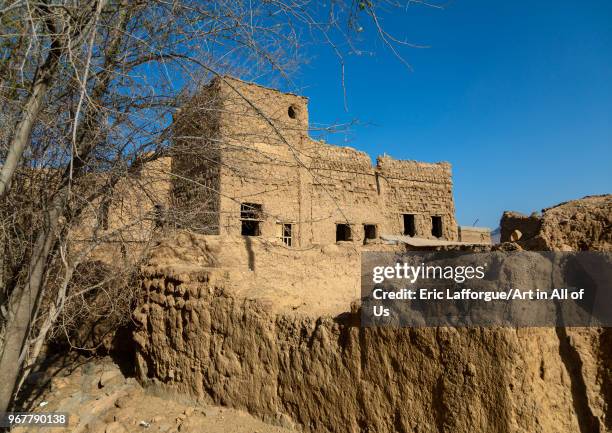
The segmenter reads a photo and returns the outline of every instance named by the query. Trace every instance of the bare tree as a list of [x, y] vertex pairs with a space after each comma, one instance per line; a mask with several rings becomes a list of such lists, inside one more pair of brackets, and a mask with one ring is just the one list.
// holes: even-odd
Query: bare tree
[[[130, 299], [114, 291], [132, 276], [160, 222], [155, 206], [133, 221], [120, 221], [109, 228], [108, 214], [113, 205], [114, 190], [130, 187], [155, 204], [158, 186], [153, 174], [143, 175], [143, 169], [168, 154], [173, 113], [192, 92], [213, 76], [226, 72], [249, 77], [276, 76], [290, 83], [290, 75], [302, 58], [302, 43], [308, 40], [328, 45], [337, 55], [344, 77], [343, 52], [355, 49], [361, 35], [377, 35], [396, 55], [404, 43], [385, 32], [378, 15], [413, 2], [333, 0], [326, 5], [314, 0], [217, 1], [185, 0], [8, 0], [0, 2], [0, 161], [0, 309], [0, 411], [6, 411], [20, 385], [36, 361], [48, 336], [78, 328], [84, 310], [98, 315], [129, 308]], [[120, 258], [130, 244], [134, 226], [141, 225], [137, 233], [149, 233], [138, 239], [140, 250], [134, 257], [118, 260], [118, 269], [92, 276], [82, 264], [95, 262], [96, 248], [102, 244], [112, 244]], [[109, 301], [100, 307], [88, 295], [99, 292]]]

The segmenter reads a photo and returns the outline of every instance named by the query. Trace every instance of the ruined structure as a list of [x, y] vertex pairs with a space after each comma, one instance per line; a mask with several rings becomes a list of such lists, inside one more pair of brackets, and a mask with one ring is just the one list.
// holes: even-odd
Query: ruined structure
[[81, 244], [117, 229], [122, 234], [110, 236], [105, 248], [97, 250], [104, 256], [128, 255], [155, 236], [155, 229], [186, 229], [194, 233], [219, 236], [226, 240], [251, 238], [295, 249], [334, 244], [356, 246], [380, 242], [404, 243], [420, 248], [463, 244], [490, 244], [489, 229], [457, 226], [452, 190], [451, 166], [448, 162], [428, 163], [379, 156], [374, 166], [368, 154], [351, 148], [335, 146], [309, 138], [307, 98], [227, 77], [217, 77], [204, 87], [176, 113], [173, 125], [174, 138], [166, 156], [142, 165], [135, 175], [128, 176], [117, 184], [111, 200], [101, 204], [99, 214], [86, 215], [74, 238]]
[[218, 77], [202, 90], [175, 118], [175, 152], [172, 169], [183, 177], [174, 181], [174, 207], [179, 212], [183, 210], [184, 223], [189, 227], [198, 226], [203, 233], [226, 235], [260, 236], [266, 239], [277, 239], [292, 248], [346, 241], [359, 243], [378, 238], [381, 233], [458, 241], [458, 235], [454, 212], [450, 164], [395, 160], [386, 156], [378, 157], [375, 167], [367, 154], [348, 147], [334, 146], [309, 138], [307, 99], [227, 77]]
[[535, 213], [529, 216], [510, 211], [504, 212], [500, 222], [501, 234], [501, 242], [515, 242], [520, 248], [545, 251], [551, 250], [572, 251], [594, 250], [599, 251], [610, 251], [612, 247], [612, 194], [590, 196], [562, 203], [542, 210], [541, 214]]

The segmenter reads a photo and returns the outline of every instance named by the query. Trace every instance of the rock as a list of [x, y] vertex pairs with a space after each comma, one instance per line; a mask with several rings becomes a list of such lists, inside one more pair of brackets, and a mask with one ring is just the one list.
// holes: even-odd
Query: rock
[[83, 374], [85, 375], [89, 375], [93, 373], [94, 373], [97, 367], [94, 363], [86, 363], [81, 369]]
[[510, 240], [511, 242], [515, 242], [521, 239], [522, 235], [522, 233], [520, 230], [516, 229], [512, 231], [512, 232], [510, 235]]

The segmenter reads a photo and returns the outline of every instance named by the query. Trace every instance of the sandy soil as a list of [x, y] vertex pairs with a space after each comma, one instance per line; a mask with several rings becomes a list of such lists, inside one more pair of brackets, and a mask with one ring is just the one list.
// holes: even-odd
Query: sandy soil
[[[30, 403], [31, 408], [26, 410], [36, 412], [67, 412], [70, 417], [69, 427], [65, 428], [18, 427], [11, 431], [18, 433], [36, 431], [99, 433], [155, 432], [196, 432], [219, 433], [223, 432], [246, 433], [284, 433], [294, 431], [282, 417], [272, 421], [275, 425], [263, 422], [243, 411], [198, 403], [187, 398], [168, 394], [159, 387], [142, 388], [134, 378], [126, 378], [110, 359], [88, 361], [67, 374], [65, 372], [52, 377], [41, 395], [35, 396]], [[39, 375], [33, 379], [44, 381], [44, 375]]]

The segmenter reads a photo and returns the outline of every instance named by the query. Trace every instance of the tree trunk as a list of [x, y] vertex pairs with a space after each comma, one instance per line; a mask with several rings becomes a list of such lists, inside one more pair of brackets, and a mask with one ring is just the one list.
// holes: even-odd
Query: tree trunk
[[5, 330], [4, 347], [0, 359], [0, 412], [8, 411], [20, 375], [21, 355], [31, 327], [31, 322], [41, 291], [49, 253], [52, 249], [57, 231], [60, 217], [64, 210], [66, 193], [62, 191], [56, 198], [51, 209], [46, 212], [44, 228], [37, 237], [31, 256], [27, 283], [17, 287], [11, 296], [13, 300], [9, 308], [9, 317]]
[[[56, 241], [60, 218], [64, 215], [73, 176], [77, 177], [83, 166], [85, 160], [95, 146], [95, 141], [88, 136], [93, 134], [92, 130], [96, 125], [89, 112], [81, 126], [80, 141], [88, 139], [75, 157], [74, 172], [64, 174], [64, 181], [50, 207], [44, 214], [43, 226], [36, 239], [33, 249], [28, 271], [28, 281], [23, 285], [15, 288], [11, 296], [7, 323], [5, 329], [4, 346], [0, 357], [0, 412], [5, 412], [9, 409], [20, 380], [21, 371], [33, 318], [35, 317], [50, 254]], [[52, 48], [42, 68], [46, 72], [41, 74], [26, 105], [22, 119], [19, 123], [9, 150], [12, 159], [10, 163], [8, 157], [0, 175], [0, 200], [5, 197], [20, 158], [29, 140], [33, 125], [40, 110], [44, 96], [55, 74], [61, 54], [59, 43], [56, 47], [56, 38], [52, 44]], [[111, 54], [107, 60], [114, 59], [118, 52], [122, 35], [121, 31], [115, 31], [109, 50]], [[105, 73], [101, 81], [93, 92], [96, 98], [101, 97], [110, 80], [109, 73]], [[130, 18], [127, 9], [128, 0], [123, 0], [120, 23], [123, 30]], [[108, 4], [108, 0], [97, 0], [96, 7], [98, 14]], [[84, 29], [96, 21], [91, 21], [78, 31], [75, 36], [83, 34]], [[53, 24], [47, 23], [50, 30]]]
[[[30, 94], [25, 104], [21, 118], [17, 124], [11, 141], [9, 147], [8, 154], [0, 172], [0, 200], [4, 199], [9, 189], [12, 178], [16, 170], [22, 155], [29, 142], [33, 126], [41, 109], [44, 98], [50, 85], [51, 81], [57, 70], [61, 49], [59, 40], [55, 35], [46, 59], [39, 72]], [[55, 28], [51, 21], [47, 25], [51, 33], [55, 34]]]
[[[91, 17], [83, 26], [79, 26], [71, 35], [59, 35], [46, 1], [36, 6], [45, 15], [44, 22], [52, 38], [49, 51], [44, 63], [39, 70], [31, 92], [26, 101], [23, 109], [21, 118], [17, 124], [11, 141], [5, 162], [0, 171], [0, 200], [5, 198], [10, 188], [10, 184], [24, 151], [30, 140], [32, 130], [40, 112], [46, 94], [57, 71], [60, 59], [64, 51], [71, 48], [63, 46], [63, 44], [77, 45], [80, 38], [95, 21]], [[93, 11], [97, 10], [96, 19], [100, 12], [107, 4], [109, 0], [98, 0], [93, 5]]]

